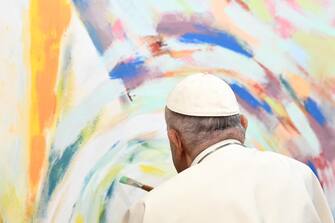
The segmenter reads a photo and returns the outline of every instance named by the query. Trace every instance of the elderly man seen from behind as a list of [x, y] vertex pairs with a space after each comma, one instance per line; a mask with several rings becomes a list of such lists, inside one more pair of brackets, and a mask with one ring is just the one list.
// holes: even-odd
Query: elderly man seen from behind
[[247, 119], [240, 113], [238, 103], [232, 90], [224, 81], [212, 75], [206, 74], [194, 74], [181, 81], [171, 93], [168, 99], [165, 114], [168, 134], [174, 165], [179, 174], [150, 192], [146, 197], [127, 212], [123, 222], [138, 223], [241, 223], [333, 223], [333, 219], [321, 187], [316, 177], [310, 169], [304, 164], [285, 156], [271, 152], [263, 152], [244, 146], [245, 134], [248, 124]]

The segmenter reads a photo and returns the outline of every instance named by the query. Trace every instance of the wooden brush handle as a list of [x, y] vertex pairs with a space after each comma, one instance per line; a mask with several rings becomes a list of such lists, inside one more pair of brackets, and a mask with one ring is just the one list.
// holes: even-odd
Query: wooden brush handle
[[143, 185], [141, 188], [144, 190], [149, 192], [150, 191], [154, 188], [152, 187], [147, 185]]

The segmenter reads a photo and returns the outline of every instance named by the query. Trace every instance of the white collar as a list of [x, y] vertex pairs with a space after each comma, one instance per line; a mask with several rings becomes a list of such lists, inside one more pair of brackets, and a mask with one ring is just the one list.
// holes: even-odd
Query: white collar
[[224, 140], [212, 145], [206, 149], [199, 153], [193, 161], [191, 165], [192, 166], [196, 165], [196, 164], [206, 156], [207, 156], [207, 154], [211, 153], [217, 149], [217, 148], [228, 144], [235, 143], [240, 144], [242, 145], [240, 141], [233, 139], [226, 139], [228, 140]]

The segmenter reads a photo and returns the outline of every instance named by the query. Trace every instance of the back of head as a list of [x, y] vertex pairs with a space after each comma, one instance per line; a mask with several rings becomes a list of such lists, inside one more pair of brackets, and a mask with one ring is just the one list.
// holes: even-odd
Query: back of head
[[189, 154], [191, 159], [200, 152], [209, 146], [225, 139], [236, 139], [243, 143], [245, 131], [240, 115], [239, 106], [232, 90], [226, 82], [216, 76], [208, 74], [195, 74], [188, 77], [181, 81], [170, 94], [167, 101], [166, 112], [166, 119], [168, 131], [172, 129], [175, 133], [172, 137], [169, 133], [169, 138], [172, 150], [178, 149], [178, 146]]
[[165, 114], [167, 124], [168, 128], [172, 128], [176, 130], [180, 133], [185, 147], [193, 150], [195, 146], [205, 148], [209, 146], [225, 139], [234, 139], [238, 140], [243, 143], [244, 139], [245, 129], [242, 127], [239, 114], [228, 116], [211, 117], [199, 116], [190, 116], [181, 114], [174, 112], [167, 108]]

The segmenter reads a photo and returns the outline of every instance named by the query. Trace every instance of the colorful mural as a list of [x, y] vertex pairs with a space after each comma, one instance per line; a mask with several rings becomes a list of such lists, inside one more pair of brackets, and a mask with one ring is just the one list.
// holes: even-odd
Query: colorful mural
[[247, 137], [247, 145], [288, 155], [309, 165], [321, 182], [331, 207], [335, 214], [335, 115], [335, 62], [335, 2], [330, 0], [148, 0], [144, 1], [128, 0], [16, 0], [3, 2], [0, 15], [0, 96], [1, 102], [0, 135], [3, 139], [0, 148], [0, 222], [115, 222], [119, 222], [127, 208], [146, 193], [118, 182], [120, 176], [128, 176], [154, 186], [158, 185], [175, 174], [172, 164], [165, 129], [163, 112], [167, 94], [180, 79], [195, 72], [211, 72], [228, 81], [238, 97], [242, 110], [250, 119]]

